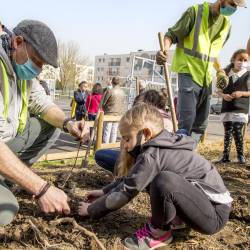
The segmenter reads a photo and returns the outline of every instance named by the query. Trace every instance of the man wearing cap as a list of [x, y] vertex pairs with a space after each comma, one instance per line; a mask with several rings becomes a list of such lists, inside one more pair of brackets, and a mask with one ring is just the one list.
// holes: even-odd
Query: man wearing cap
[[[5, 179], [19, 185], [33, 195], [33, 196], [42, 210], [47, 213], [55, 212], [68, 214], [70, 210], [67, 200], [67, 195], [61, 190], [51, 185], [30, 170], [27, 166], [31, 166], [41, 155], [45, 153], [57, 138], [60, 132], [58, 128], [62, 128], [81, 140], [85, 132], [83, 122], [75, 122], [68, 119], [60, 108], [51, 102], [51, 99], [45, 93], [42, 87], [36, 79], [41, 71], [44, 64], [48, 64], [58, 68], [57, 42], [54, 35], [48, 26], [41, 22], [32, 20], [24, 20], [16, 26], [8, 39], [0, 37], [0, 83], [0, 180], [0, 225], [4, 225], [10, 223], [13, 219], [19, 208], [15, 197], [7, 187]], [[29, 113], [35, 114], [30, 118]]]
[[[164, 52], [158, 51], [156, 59], [158, 64], [164, 64], [167, 60], [167, 54], [170, 47], [173, 43], [177, 44], [172, 64], [172, 71], [178, 73], [178, 82], [179, 86], [177, 110], [178, 110], [178, 125], [179, 131], [185, 131], [185, 134], [192, 135], [196, 142], [198, 144], [207, 127], [212, 87], [212, 73], [213, 67], [217, 68], [219, 52], [229, 37], [230, 29], [230, 22], [228, 16], [232, 15], [238, 8], [247, 6], [244, 0], [217, 0], [215, 3], [209, 3], [197, 4], [191, 7], [183, 14], [181, 18], [165, 35], [164, 42], [165, 48]], [[218, 69], [217, 76], [218, 84], [222, 86], [226, 85], [228, 80], [224, 71]]]

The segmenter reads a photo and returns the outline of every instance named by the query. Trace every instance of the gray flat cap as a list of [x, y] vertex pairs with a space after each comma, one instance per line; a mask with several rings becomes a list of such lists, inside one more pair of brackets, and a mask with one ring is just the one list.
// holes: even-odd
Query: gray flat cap
[[13, 30], [14, 34], [18, 36], [22, 36], [35, 50], [39, 55], [46, 63], [55, 67], [58, 67], [58, 48], [55, 36], [54, 35], [50, 28], [45, 24], [39, 21], [33, 20], [24, 20], [18, 24]]

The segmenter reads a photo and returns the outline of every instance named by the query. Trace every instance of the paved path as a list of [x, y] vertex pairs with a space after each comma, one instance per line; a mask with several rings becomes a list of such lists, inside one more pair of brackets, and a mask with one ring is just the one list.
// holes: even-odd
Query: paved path
[[[60, 153], [67, 152], [76, 151], [79, 145], [80, 144], [76, 141], [69, 135], [63, 132], [62, 132], [59, 138], [56, 142], [54, 146], [49, 150], [49, 153], [57, 153], [62, 152]], [[218, 115], [210, 115], [209, 117], [209, 121], [208, 125], [206, 141], [213, 141], [221, 139], [223, 139], [224, 131], [222, 122], [220, 120], [220, 116]], [[55, 102], [69, 115], [70, 113], [70, 99], [65, 98], [65, 99], [56, 100]], [[248, 126], [248, 133], [250, 132]]]

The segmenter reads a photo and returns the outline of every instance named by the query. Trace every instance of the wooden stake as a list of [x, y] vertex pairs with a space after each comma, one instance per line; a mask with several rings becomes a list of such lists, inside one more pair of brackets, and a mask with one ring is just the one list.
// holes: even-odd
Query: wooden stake
[[104, 116], [104, 112], [100, 112], [100, 113], [97, 125], [97, 136], [96, 140], [95, 151], [96, 151], [101, 148], [103, 133], [103, 124]]
[[[164, 72], [166, 84], [168, 95], [170, 105], [170, 109], [172, 118], [173, 128], [174, 132], [178, 131], [177, 130], [177, 121], [176, 116], [173, 99], [172, 89], [170, 81], [168, 66], [167, 62], [163, 65], [164, 71]], [[161, 51], [163, 52], [165, 50], [164, 45], [164, 36], [162, 32], [159, 32], [158, 35], [160, 46]]]

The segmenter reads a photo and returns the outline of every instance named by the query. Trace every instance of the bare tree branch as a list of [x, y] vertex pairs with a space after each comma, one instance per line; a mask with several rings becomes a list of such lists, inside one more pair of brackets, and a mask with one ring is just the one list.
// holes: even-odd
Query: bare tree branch
[[68, 87], [73, 89], [75, 84], [76, 84], [77, 78], [80, 72], [77, 68], [77, 65], [88, 65], [89, 61], [88, 57], [82, 55], [80, 51], [79, 45], [73, 41], [71, 41], [67, 43], [63, 43], [59, 42], [59, 61], [60, 73], [59, 71], [60, 78], [60, 82], [63, 90], [65, 90], [67, 86]]

